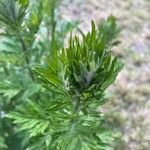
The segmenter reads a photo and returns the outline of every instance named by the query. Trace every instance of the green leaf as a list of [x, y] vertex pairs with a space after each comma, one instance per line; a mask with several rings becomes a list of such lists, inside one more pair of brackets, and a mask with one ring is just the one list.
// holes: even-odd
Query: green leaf
[[13, 98], [15, 96], [19, 93], [21, 89], [19, 87], [15, 87], [15, 86], [9, 83], [1, 82], [0, 83], [0, 93], [4, 95], [3, 96], [8, 98], [9, 99]]
[[4, 150], [7, 149], [7, 145], [5, 143], [5, 139], [4, 138], [0, 136], [0, 149]]
[[22, 96], [22, 99], [26, 100], [35, 94], [39, 93], [41, 91], [42, 87], [40, 84], [34, 83], [32, 83], [27, 86], [25, 91]]
[[25, 15], [26, 7], [21, 7], [24, 5], [19, 5], [19, 3], [17, 1], [13, 0], [0, 0], [0, 25], [5, 26], [8, 31], [10, 30], [12, 32], [16, 32], [18, 29], [20, 25], [18, 24], [21, 24], [23, 19]]
[[29, 0], [19, 0], [19, 3], [24, 6], [27, 6], [29, 4]]

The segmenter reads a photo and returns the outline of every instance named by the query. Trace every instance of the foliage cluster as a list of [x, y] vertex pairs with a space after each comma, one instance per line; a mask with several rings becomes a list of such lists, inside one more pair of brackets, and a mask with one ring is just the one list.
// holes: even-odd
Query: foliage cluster
[[[105, 125], [105, 118], [100, 112], [96, 111], [97, 107], [107, 102], [105, 95], [105, 91], [108, 86], [114, 82], [123, 65], [117, 58], [112, 55], [111, 48], [113, 45], [117, 44], [116, 37], [120, 30], [117, 25], [115, 17], [111, 16], [97, 27], [93, 20], [91, 24], [91, 32], [85, 34], [79, 29], [81, 37], [70, 35], [68, 47], [64, 49], [64, 39], [68, 32], [75, 28], [77, 24], [61, 20], [57, 12], [57, 7], [60, 2], [59, 0], [37, 0], [36, 2], [27, 0], [0, 0], [0, 24], [1, 28], [0, 51], [1, 54], [0, 59], [0, 131], [0, 149], [21, 150], [35, 150], [33, 149], [43, 150], [107, 150], [111, 149], [111, 142], [113, 138], [111, 131]], [[46, 65], [44, 59], [47, 55]], [[57, 28], [61, 26], [64, 28]]]

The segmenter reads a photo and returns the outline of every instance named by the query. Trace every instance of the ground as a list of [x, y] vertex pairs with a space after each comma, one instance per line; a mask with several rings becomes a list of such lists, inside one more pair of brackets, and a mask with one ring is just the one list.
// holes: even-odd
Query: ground
[[114, 52], [124, 61], [125, 65], [124, 69], [119, 75], [114, 85], [109, 89], [112, 93], [109, 105], [105, 106], [106, 115], [114, 127], [118, 130], [120, 130], [123, 136], [122, 143], [118, 144], [118, 148], [116, 145], [116, 150], [150, 150], [150, 85], [150, 0], [64, 0], [61, 6], [60, 10], [63, 17], [69, 20], [80, 20], [81, 22], [80, 27], [86, 32], [89, 28], [90, 22], [93, 18], [97, 22], [106, 17], [112, 14], [117, 17], [119, 25], [123, 28], [120, 38], [122, 42], [118, 48], [114, 48]]

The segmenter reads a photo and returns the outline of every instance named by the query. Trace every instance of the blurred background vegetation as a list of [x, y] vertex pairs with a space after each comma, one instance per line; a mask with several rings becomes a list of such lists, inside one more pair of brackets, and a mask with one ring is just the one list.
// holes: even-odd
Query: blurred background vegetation
[[[20, 104], [20, 96], [22, 100], [33, 98], [38, 98], [43, 95], [36, 94], [41, 91], [46, 93], [44, 88], [38, 83], [33, 82], [32, 76], [29, 69], [35, 65], [43, 62], [45, 55], [49, 56], [49, 52], [53, 47], [52, 43], [53, 39], [49, 36], [53, 34], [56, 29], [57, 34], [53, 36], [59, 43], [60, 48], [63, 44], [66, 36], [70, 31], [78, 26], [85, 32], [89, 30], [91, 20], [93, 19], [98, 23], [103, 19], [107, 18], [110, 15], [114, 15], [117, 19], [119, 24], [123, 29], [119, 37], [121, 44], [113, 50], [114, 53], [124, 60], [125, 64], [124, 70], [121, 72], [114, 85], [109, 89], [111, 92], [109, 106], [108, 104], [102, 108], [100, 108], [106, 115], [110, 123], [110, 127], [121, 133], [120, 137], [114, 147], [115, 150], [150, 150], [150, 78], [150, 14], [150, 0], [91, 0], [64, 0], [59, 4], [55, 0], [55, 5], [53, 8], [49, 0], [42, 1], [38, 0], [32, 0], [29, 6], [29, 10], [30, 14], [27, 16], [27, 20], [24, 25], [24, 31], [20, 31], [22, 37], [26, 42], [26, 48], [31, 50], [27, 54], [30, 59], [30, 64], [24, 64], [23, 56], [26, 55], [22, 50], [22, 43], [20, 43], [18, 39], [11, 35], [7, 31], [7, 38], [1, 37], [0, 35], [0, 120], [0, 149], [20, 150], [18, 142], [21, 138], [20, 135], [14, 135], [11, 127], [11, 123], [4, 119], [5, 114], [10, 110], [14, 109], [15, 105]], [[3, 34], [4, 29], [0, 28], [0, 33]], [[19, 1], [26, 5], [26, 0]], [[48, 91], [46, 97], [52, 96]]]

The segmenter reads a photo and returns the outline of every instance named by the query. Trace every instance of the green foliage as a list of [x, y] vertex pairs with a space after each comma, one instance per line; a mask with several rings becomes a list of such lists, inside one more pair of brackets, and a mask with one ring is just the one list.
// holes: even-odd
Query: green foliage
[[0, 137], [0, 148], [2, 149], [6, 149], [8, 147], [5, 145], [4, 138], [2, 137]]
[[109, 44], [116, 44], [120, 41], [116, 41], [116, 34], [117, 36], [119, 32], [120, 33], [121, 30], [118, 26], [116, 22], [116, 18], [112, 16], [111, 16], [106, 20], [108, 21], [104, 21], [100, 23], [99, 28], [100, 34], [103, 35], [103, 42], [107, 45], [109, 46]]
[[113, 56], [111, 52], [111, 48], [114, 44], [115, 38], [119, 31], [118, 27], [116, 25], [116, 21], [114, 17], [110, 16], [107, 20], [103, 22], [101, 26], [97, 29], [93, 21], [92, 22], [92, 31], [85, 34], [80, 30], [82, 37], [73, 37], [71, 32], [70, 40], [67, 48], [63, 48], [59, 49], [56, 40], [49, 57], [47, 59], [47, 63], [45, 67], [36, 67], [35, 70], [39, 79], [46, 88], [51, 91], [52, 95], [48, 98], [45, 98], [32, 100], [28, 99], [24, 104], [17, 107], [16, 111], [10, 113], [6, 116], [14, 120], [13, 124], [18, 124], [19, 131], [26, 133], [26, 139], [29, 139], [27, 146], [29, 150], [71, 150], [112, 150], [111, 143], [114, 139], [111, 130], [106, 126], [106, 122], [104, 117], [101, 113], [97, 111], [97, 107], [107, 102], [105, 95], [105, 91], [109, 85], [114, 82], [120, 70], [122, 69], [123, 65], [118, 59], [119, 58]]
[[59, 4], [60, 0], [44, 0], [43, 3], [44, 8], [44, 12], [49, 16], [50, 14], [51, 16], [53, 12], [57, 6]]
[[14, 0], [1, 0], [0, 3], [0, 23], [4, 26], [8, 28], [6, 29], [11, 29], [11, 31], [16, 31], [16, 27], [18, 28], [22, 22], [23, 18], [24, 18], [26, 9], [26, 5], [23, 5], [21, 2], [20, 4]]
[[84, 115], [81, 111], [79, 114], [75, 114], [70, 103], [69, 99], [57, 97], [57, 100], [46, 101], [32, 102], [30, 101], [25, 105], [18, 107], [18, 111], [10, 114], [9, 117], [15, 119], [14, 123], [20, 125], [19, 131], [27, 131], [27, 138], [32, 139], [30, 143], [31, 145], [28, 149], [37, 149], [42, 150], [46, 148], [50, 150], [52, 149], [71, 150], [77, 149], [80, 150], [91, 149], [95, 150], [102, 149], [102, 150], [111, 149], [111, 148], [108, 144], [114, 139], [110, 136], [111, 132], [107, 129], [107, 131], [103, 126], [104, 122], [103, 120], [103, 116], [96, 112], [92, 112], [88, 115]]
[[[92, 32], [86, 35], [82, 33], [82, 43], [76, 35], [73, 39], [71, 34], [69, 45], [67, 49], [64, 48], [60, 50], [53, 51], [48, 62], [48, 67], [44, 68], [37, 68], [36, 71], [40, 76], [39, 76], [42, 80], [45, 86], [55, 92], [66, 93], [74, 99], [79, 99], [79, 103], [87, 101], [94, 97], [94, 98], [98, 99], [102, 97], [104, 91], [108, 86], [114, 82], [118, 73], [122, 68], [123, 64], [118, 61], [117, 57], [113, 57], [109, 51], [109, 47], [112, 43], [111, 36], [107, 35], [107, 33], [100, 30], [97, 32], [94, 22], [92, 22]], [[110, 24], [110, 19], [112, 19], [111, 25], [115, 24], [114, 23], [114, 17], [110, 17], [108, 20], [108, 24]], [[107, 42], [104, 40], [107, 36]], [[112, 31], [114, 34], [116, 33]], [[107, 28], [107, 23], [106, 26]]]
[[[0, 38], [0, 123], [0, 150], [8, 149], [13, 150], [46, 150], [106, 150], [112, 149], [111, 144], [114, 138], [111, 131], [106, 125], [106, 119], [100, 112], [96, 111], [97, 107], [107, 102], [105, 95], [106, 88], [115, 81], [117, 75], [122, 68], [122, 63], [115, 57], [111, 53], [111, 47], [117, 44], [116, 37], [120, 30], [116, 23], [116, 19], [111, 16], [105, 21], [103, 21], [97, 28], [92, 21], [92, 31], [85, 34], [79, 29], [81, 35], [81, 39], [77, 36], [73, 37], [71, 32], [70, 40], [67, 48], [64, 48], [64, 40], [67, 34], [78, 25], [78, 20], [72, 23], [62, 20], [57, 11], [57, 7], [61, 0], [38, 0], [34, 1], [24, 0], [0, 0], [0, 25], [1, 29]], [[46, 67], [36, 67], [35, 71], [39, 79], [46, 88], [43, 87], [36, 79], [33, 70], [33, 66], [41, 66], [44, 62], [45, 56], [48, 56]], [[14, 119], [13, 124], [11, 119]]]
[[[51, 37], [52, 33], [50, 32], [51, 28], [51, 13], [47, 18], [48, 15], [45, 11], [45, 6], [48, 9], [53, 7], [50, 5], [43, 5], [44, 1], [40, 0], [33, 1], [31, 0], [0, 0], [0, 150], [10, 149], [11, 150], [23, 150], [28, 142], [28, 140], [24, 139], [24, 133], [18, 134], [16, 131], [16, 126], [9, 119], [4, 116], [11, 111], [15, 111], [17, 105], [19, 105], [25, 102], [30, 99], [49, 99], [54, 95], [43, 88], [35, 79], [34, 73], [32, 70], [33, 66], [38, 64], [42, 64], [45, 56], [48, 55], [51, 48]], [[58, 30], [56, 25], [56, 30], [58, 35], [63, 34], [67, 34], [70, 30], [69, 26], [64, 27], [64, 30]], [[61, 40], [56, 36], [55, 40], [58, 41], [59, 46], [62, 46], [65, 37], [61, 36]], [[54, 9], [59, 5], [57, 4], [53, 9]], [[55, 10], [53, 15], [55, 17]], [[49, 24], [47, 27], [47, 22]], [[47, 1], [51, 2], [51, 0], [46, 1]], [[64, 24], [66, 23], [64, 20]], [[46, 30], [46, 32], [42, 32]]]

